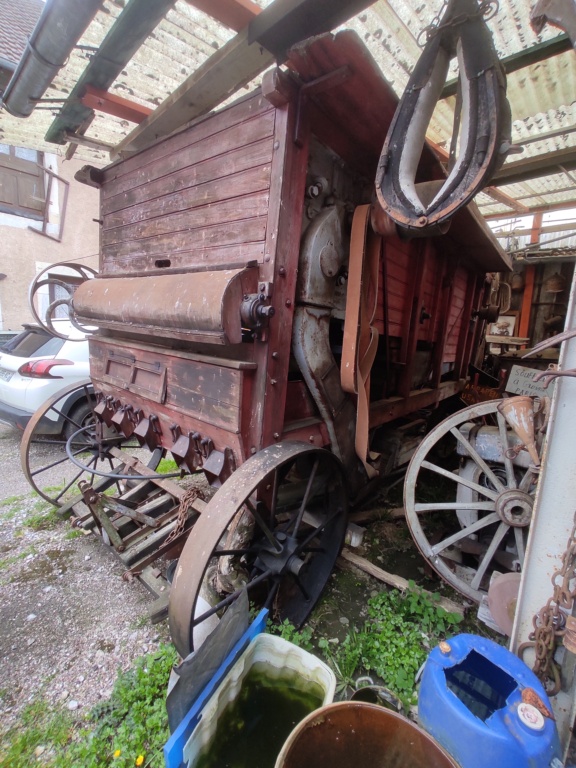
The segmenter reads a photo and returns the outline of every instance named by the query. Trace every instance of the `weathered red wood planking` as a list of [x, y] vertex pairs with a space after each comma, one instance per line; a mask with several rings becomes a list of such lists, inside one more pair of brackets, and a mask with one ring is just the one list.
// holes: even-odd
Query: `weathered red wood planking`
[[150, 199], [146, 206], [138, 205], [107, 214], [103, 227], [104, 231], [167, 215], [228, 199], [232, 188], [236, 196], [243, 196], [269, 189], [270, 183], [270, 164], [239, 171], [229, 176], [219, 177], [213, 180], [192, 186], [183, 188], [169, 194]]
[[266, 112], [273, 113], [272, 107], [258, 92], [214, 115], [208, 116], [171, 137], [161, 141], [157, 144], [128, 158], [110, 166], [104, 172], [104, 181], [105, 185], [115, 182], [120, 190], [125, 183], [129, 187], [134, 185], [134, 179], [139, 178], [142, 172], [160, 161], [189, 148], [193, 149], [194, 145], [212, 137], [217, 146], [220, 142], [222, 133], [253, 118], [259, 118]]
[[227, 200], [216, 201], [207, 205], [192, 207], [185, 211], [144, 220], [137, 223], [102, 232], [102, 247], [112, 246], [119, 243], [136, 243], [141, 240], [152, 239], [163, 235], [183, 233], [182, 237], [186, 239], [190, 230], [210, 227], [223, 222], [234, 223], [246, 220], [247, 211], [254, 217], [264, 216], [267, 212], [268, 206], [268, 190], [257, 193], [248, 193], [241, 197], [233, 197]]
[[[472, 275], [461, 265], [456, 268], [454, 275], [454, 285], [449, 314], [448, 331], [448, 335], [445, 349], [444, 362], [455, 362], [459, 335], [462, 324], [464, 322], [463, 313], [468, 281]], [[466, 318], [467, 323], [470, 318]]]
[[[240, 429], [240, 414], [242, 398], [242, 381], [247, 372], [240, 369], [226, 367], [224, 359], [213, 364], [196, 360], [192, 362], [188, 356], [165, 352], [130, 347], [133, 363], [153, 364], [166, 367], [167, 374], [166, 391], [163, 404], [181, 413], [185, 413], [209, 424], [213, 423], [235, 432]], [[111, 385], [130, 391], [130, 398], [135, 394], [130, 389], [132, 368], [128, 360], [115, 359], [116, 347], [108, 343], [93, 341], [90, 348], [91, 376], [96, 384]]]
[[264, 240], [259, 240], [254, 242], [235, 243], [218, 247], [205, 247], [201, 249], [185, 249], [177, 253], [172, 250], [163, 254], [148, 255], [144, 254], [135, 254], [128, 256], [102, 257], [102, 274], [106, 276], [118, 276], [122, 275], [139, 276], [150, 273], [159, 273], [163, 271], [156, 267], [155, 262], [164, 255], [170, 262], [171, 271], [187, 271], [206, 268], [216, 263], [223, 269], [245, 264], [252, 261], [262, 262], [264, 257]]
[[184, 236], [180, 233], [171, 233], [139, 241], [129, 241], [111, 245], [102, 250], [105, 260], [112, 260], [119, 257], [136, 256], [148, 256], [156, 259], [166, 257], [171, 259], [174, 254], [194, 251], [194, 263], [200, 263], [206, 259], [203, 255], [207, 248], [211, 248], [264, 240], [266, 231], [267, 217], [264, 212], [258, 212], [262, 215], [238, 221], [231, 227], [228, 221], [211, 226], [198, 228], [190, 231]]
[[270, 163], [272, 151], [272, 137], [265, 137], [264, 139], [244, 145], [196, 164], [193, 158], [189, 158], [188, 164], [172, 173], [114, 196], [103, 202], [102, 209], [103, 216], [139, 204], [145, 204], [149, 201], [185, 189], [218, 179], [230, 176], [238, 172]]

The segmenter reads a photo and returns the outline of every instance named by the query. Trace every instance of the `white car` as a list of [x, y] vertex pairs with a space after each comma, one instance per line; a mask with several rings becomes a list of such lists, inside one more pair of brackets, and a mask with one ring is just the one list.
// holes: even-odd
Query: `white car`
[[[57, 330], [64, 335], [71, 336], [67, 341], [50, 334], [38, 325], [25, 325], [24, 330], [0, 349], [0, 421], [23, 431], [32, 416], [47, 400], [65, 387], [75, 383], [80, 384], [89, 381], [89, 361], [88, 342], [84, 334], [75, 328], [66, 320], [55, 321]], [[94, 417], [84, 389], [80, 389], [64, 400], [58, 407], [64, 416], [56, 414], [52, 408], [37, 427], [36, 433], [69, 437], [78, 427], [63, 418], [68, 415], [77, 424], [83, 426]]]

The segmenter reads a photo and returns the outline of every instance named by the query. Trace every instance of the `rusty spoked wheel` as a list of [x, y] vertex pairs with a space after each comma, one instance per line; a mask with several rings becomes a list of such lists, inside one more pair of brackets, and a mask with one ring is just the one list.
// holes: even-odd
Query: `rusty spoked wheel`
[[[74, 289], [65, 279], [54, 275], [59, 269], [63, 269], [63, 274], [72, 276], [77, 281], [83, 282], [96, 276], [98, 272], [87, 265], [70, 262], [61, 262], [59, 263], [51, 264], [38, 274], [30, 285], [28, 298], [30, 310], [36, 322], [52, 335], [65, 340], [70, 339], [69, 335], [63, 333], [55, 327], [54, 321], [58, 319], [64, 310], [64, 315], [73, 326], [84, 333], [89, 333], [95, 329], [81, 326], [75, 318], [72, 302]], [[49, 304], [44, 311], [40, 311], [41, 297], [49, 290], [60, 296]]]
[[[111, 455], [110, 450], [115, 447], [132, 452], [140, 447], [136, 440], [130, 440], [102, 425], [98, 425], [92, 409], [95, 403], [92, 387], [89, 382], [67, 386], [42, 405], [29, 422], [23, 434], [20, 449], [22, 470], [33, 489], [43, 498], [58, 508], [79, 497], [78, 483], [81, 479], [91, 483], [99, 479], [94, 470], [113, 472], [122, 466], [122, 460]], [[66, 452], [67, 440], [80, 429], [84, 430], [71, 441], [72, 454], [86, 467], [82, 470], [70, 460]]]
[[245, 587], [252, 604], [268, 608], [278, 620], [289, 619], [296, 627], [301, 626], [318, 600], [334, 566], [345, 535], [348, 501], [341, 463], [332, 453], [302, 443], [287, 442], [267, 447], [246, 461], [215, 494], [201, 515], [186, 543], [177, 565], [170, 595], [169, 617], [172, 640], [183, 658], [200, 642], [195, 634], [233, 603]]
[[[528, 453], [524, 438], [512, 429], [498, 406], [515, 398], [480, 403], [464, 409], [444, 420], [426, 436], [413, 456], [406, 475], [404, 494], [407, 521], [414, 541], [429, 564], [443, 579], [459, 592], [474, 601], [479, 602], [487, 591], [492, 573], [518, 572], [522, 569], [527, 538], [539, 474], [536, 464], [539, 448], [536, 439]], [[438, 445], [445, 442], [452, 440], [452, 466], [436, 458]], [[524, 398], [527, 409], [533, 409], [532, 400]]]

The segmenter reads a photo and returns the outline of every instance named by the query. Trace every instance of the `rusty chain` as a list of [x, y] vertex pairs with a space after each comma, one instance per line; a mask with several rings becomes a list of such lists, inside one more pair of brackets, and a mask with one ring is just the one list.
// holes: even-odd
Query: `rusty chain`
[[184, 494], [181, 499], [176, 519], [176, 524], [174, 528], [165, 540], [165, 544], [168, 544], [177, 538], [184, 530], [191, 510], [194, 502], [197, 498], [202, 496], [201, 492], [196, 488], [189, 488]]
[[484, 0], [480, 4], [476, 13], [472, 14], [458, 14], [448, 21], [442, 23], [441, 19], [448, 5], [448, 0], [445, 0], [443, 6], [437, 15], [432, 19], [431, 23], [422, 29], [418, 35], [417, 42], [418, 47], [422, 48], [437, 34], [443, 29], [451, 27], [453, 28], [466, 22], [474, 19], [483, 17], [485, 20], [489, 20], [495, 16], [499, 10], [499, 5], [498, 0]]
[[567, 615], [569, 621], [576, 594], [576, 584], [571, 590], [570, 585], [574, 580], [576, 565], [576, 513], [573, 526], [569, 537], [567, 547], [562, 556], [562, 565], [552, 576], [553, 594], [533, 619], [534, 631], [529, 635], [529, 640], [519, 646], [518, 653], [521, 658], [526, 648], [534, 648], [536, 656], [533, 670], [545, 686], [550, 696], [556, 695], [561, 688], [560, 669], [554, 658], [556, 648], [567, 634]]

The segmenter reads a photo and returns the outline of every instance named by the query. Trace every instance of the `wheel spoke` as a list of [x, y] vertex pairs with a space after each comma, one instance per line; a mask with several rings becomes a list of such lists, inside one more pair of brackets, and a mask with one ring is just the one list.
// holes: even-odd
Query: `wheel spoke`
[[499, 494], [498, 493], [471, 481], [439, 466], [427, 461], [423, 461], [421, 467], [434, 472], [461, 485], [463, 485], [476, 491], [482, 495], [491, 499], [496, 500]]
[[272, 570], [267, 570], [255, 578], [245, 586], [236, 590], [228, 596], [199, 617], [195, 617], [191, 623], [191, 626], [194, 627], [201, 623], [229, 605], [237, 599], [237, 598], [244, 589], [249, 590], [266, 579], [272, 574]]
[[342, 509], [338, 509], [328, 518], [311, 533], [300, 543], [296, 551], [297, 553], [301, 553], [306, 546], [320, 533], [330, 524], [342, 513]]
[[513, 462], [506, 454], [509, 449], [508, 434], [507, 424], [503, 415], [498, 411], [496, 412], [498, 424], [504, 464], [506, 473], [508, 487], [512, 489], [516, 488], [516, 481]]
[[270, 507], [269, 525], [273, 527], [276, 516], [276, 511], [277, 507], [279, 478], [278, 467], [274, 471], [274, 475], [272, 491], [272, 501]]
[[518, 559], [522, 569], [524, 562], [525, 552], [524, 533], [523, 528], [519, 527], [514, 527], [514, 533]]
[[528, 468], [525, 473], [521, 481], [519, 486], [519, 490], [528, 493], [530, 488], [534, 481], [534, 477], [538, 477], [538, 473], [534, 472], [531, 468]]
[[249, 510], [257, 524], [268, 541], [275, 550], [275, 551], [280, 552], [282, 548], [278, 543], [274, 535], [256, 508], [252, 503], [250, 499], [246, 499], [244, 503]]
[[[68, 456], [65, 455], [64, 457], [30, 472], [30, 476], [33, 477], [41, 473], [51, 469], [64, 463], [68, 461]], [[82, 448], [72, 454], [77, 457], [80, 453], [86, 452], [86, 448]]]
[[471, 586], [475, 589], [479, 589], [480, 585], [488, 567], [498, 547], [509, 529], [509, 527], [506, 523], [501, 522], [490, 544], [479, 565], [477, 572], [472, 581]]
[[301, 524], [304, 513], [309, 500], [315, 478], [319, 465], [319, 458], [317, 458], [314, 464], [311, 472], [297, 517], [295, 523], [294, 527], [292, 532], [294, 536], [297, 536], [299, 528]]
[[491, 501], [474, 501], [472, 502], [443, 502], [415, 503], [414, 508], [417, 513], [435, 511], [458, 511], [462, 510], [483, 511], [495, 511], [495, 502]]
[[496, 489], [501, 492], [506, 489], [500, 480], [463, 434], [455, 427], [450, 430], [453, 435], [462, 445], [474, 461], [482, 470]]
[[280, 585], [280, 581], [276, 578], [268, 594], [265, 602], [263, 607], [269, 610], [271, 609], [273, 603], [277, 593]]
[[495, 512], [493, 513], [481, 518], [470, 525], [460, 530], [432, 547], [430, 552], [434, 555], [440, 554], [445, 549], [460, 540], [466, 538], [472, 534], [499, 520], [498, 516]]
[[304, 597], [306, 601], [310, 601], [310, 596], [304, 585], [301, 580], [296, 574], [292, 574], [295, 582], [300, 591]]
[[83, 472], [81, 469], [73, 478], [56, 497], [54, 500], [58, 502], [64, 495], [76, 482]]

